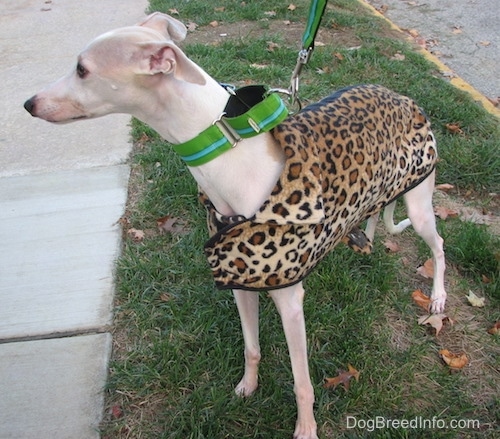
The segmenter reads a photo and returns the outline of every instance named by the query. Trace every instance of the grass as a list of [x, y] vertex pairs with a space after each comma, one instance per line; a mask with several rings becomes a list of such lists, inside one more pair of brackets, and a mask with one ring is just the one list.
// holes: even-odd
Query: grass
[[[117, 286], [113, 352], [106, 401], [109, 412], [101, 427], [104, 438], [208, 438], [290, 438], [296, 415], [292, 378], [284, 336], [273, 303], [262, 292], [261, 309], [261, 341], [263, 357], [260, 370], [260, 387], [250, 399], [238, 399], [232, 392], [243, 371], [243, 344], [238, 316], [230, 292], [216, 290], [201, 250], [207, 237], [203, 210], [196, 200], [196, 186], [184, 164], [153, 131], [134, 120], [131, 133], [135, 141], [128, 208], [123, 221], [125, 231], [133, 227], [145, 231], [145, 239], [136, 242], [125, 232], [123, 254], [117, 264]], [[311, 373], [316, 395], [316, 414], [321, 438], [422, 438], [492, 438], [498, 435], [500, 346], [498, 336], [490, 336], [485, 330], [500, 318], [498, 262], [499, 240], [486, 227], [454, 219], [439, 222], [448, 257], [448, 314], [456, 321], [437, 337], [416, 323], [420, 312], [411, 301], [410, 293], [418, 287], [429, 293], [430, 282], [416, 275], [415, 270], [430, 254], [410, 230], [395, 239], [403, 250], [388, 255], [378, 235], [373, 256], [360, 256], [339, 245], [304, 282], [307, 292], [305, 305]], [[317, 48], [302, 77], [301, 95], [305, 102], [313, 101], [337, 88], [356, 83], [378, 82], [415, 98], [428, 112], [436, 132], [441, 157], [437, 180], [456, 185], [451, 197], [458, 203], [475, 203], [487, 210], [499, 209], [492, 193], [499, 192], [498, 122], [440, 77], [434, 66], [413, 51], [411, 46], [355, 2], [332, 1], [319, 36], [326, 45]], [[257, 83], [286, 87], [296, 59], [298, 37], [292, 39], [283, 19], [304, 24], [308, 2], [299, 0], [295, 12], [268, 0], [245, 2], [172, 1], [151, 0], [151, 10], [177, 10], [181, 20], [200, 25], [183, 46], [188, 55], [219, 80], [238, 84]], [[368, 420], [379, 416], [392, 419], [479, 419], [480, 429], [375, 429], [347, 429], [347, 416]], [[348, 388], [323, 389], [322, 382], [350, 364], [361, 372], [360, 380]], [[471, 363], [459, 373], [450, 373], [438, 357], [438, 350], [465, 351]], [[184, 220], [186, 233], [159, 233], [155, 220], [167, 214]], [[469, 289], [488, 299], [484, 309], [470, 308], [464, 298]], [[451, 134], [446, 128], [447, 123], [460, 123], [462, 134]], [[218, 19], [220, 32], [206, 25]], [[230, 29], [232, 34], [224, 40], [218, 34]], [[270, 40], [280, 45], [272, 51], [268, 50]], [[276, 11], [272, 18], [264, 12]], [[404, 59], [393, 59], [398, 52]]]

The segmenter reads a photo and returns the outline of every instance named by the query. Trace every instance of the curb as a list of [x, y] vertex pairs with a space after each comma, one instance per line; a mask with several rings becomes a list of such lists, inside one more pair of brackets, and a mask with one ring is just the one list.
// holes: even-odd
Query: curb
[[[424, 48], [419, 48], [415, 51], [421, 55], [426, 59], [435, 65], [443, 75], [450, 74], [450, 83], [457, 88], [469, 94], [473, 99], [475, 101], [481, 104], [486, 111], [492, 115], [500, 119], [500, 109], [496, 108], [490, 101], [489, 99], [467, 82], [458, 76], [443, 62]], [[415, 43], [402, 29], [381, 13], [372, 5], [363, 0], [359, 3], [366, 8], [375, 16], [385, 21], [390, 27], [403, 35], [408, 42]]]

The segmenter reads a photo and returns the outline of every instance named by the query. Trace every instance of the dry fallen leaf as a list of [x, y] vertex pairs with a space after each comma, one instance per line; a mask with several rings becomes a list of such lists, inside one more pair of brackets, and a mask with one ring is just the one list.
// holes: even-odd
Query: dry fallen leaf
[[276, 15], [276, 11], [268, 11], [264, 12], [264, 16], [265, 15], [269, 17], [275, 17]]
[[433, 259], [431, 258], [426, 261], [425, 262], [423, 266], [417, 268], [417, 273], [426, 278], [432, 279], [434, 276], [434, 268]]
[[448, 208], [443, 206], [436, 206], [434, 210], [436, 217], [437, 215], [440, 219], [445, 220], [449, 217], [457, 217], [459, 214], [459, 212], [453, 209]]
[[400, 53], [401, 52], [397, 52], [391, 57], [391, 61], [392, 60], [402, 61], [405, 60], [405, 55]]
[[126, 216], [122, 216], [117, 222], [118, 225], [119, 223], [122, 228], [126, 228], [130, 225], [130, 221]]
[[383, 4], [378, 8], [377, 9], [381, 14], [385, 14], [389, 8], [389, 6], [385, 4]]
[[415, 37], [415, 42], [421, 47], [425, 49], [427, 49], [427, 40], [425, 38], [421, 37], [417, 37], [416, 39]]
[[422, 308], [428, 312], [429, 312], [431, 304], [432, 304], [432, 299], [423, 293], [421, 289], [417, 289], [412, 293], [412, 297], [415, 303]]
[[118, 405], [113, 405], [111, 409], [111, 414], [114, 419], [118, 419], [123, 417], [123, 409]]
[[463, 31], [461, 27], [462, 26], [454, 26], [452, 32], [454, 34], [461, 34]]
[[341, 52], [336, 52], [333, 54], [335, 58], [341, 61], [345, 59]]
[[476, 295], [471, 291], [469, 289], [469, 293], [466, 297], [471, 305], [474, 307], [484, 307], [485, 305], [485, 298], [483, 297], [481, 298]]
[[290, 4], [287, 9], [291, 11], [295, 11], [297, 7], [296, 5], [292, 4]]
[[171, 215], [167, 215], [158, 219], [157, 220], [157, 225], [160, 231], [175, 234], [183, 233], [187, 231], [184, 222], [178, 218], [170, 216]]
[[219, 22], [215, 20], [211, 22], [210, 21], [209, 25], [214, 28], [219, 26]]
[[450, 190], [453, 189], [454, 189], [454, 185], [446, 183], [444, 183], [442, 184], [436, 185], [435, 188], [436, 190], [445, 191], [445, 192]]
[[449, 123], [445, 125], [448, 131], [452, 134], [463, 134], [463, 130], [460, 128], [460, 124], [458, 123]]
[[500, 97], [493, 98], [491, 97], [487, 97], [487, 98], [492, 104], [493, 105], [496, 107], [498, 107], [500, 103]]
[[419, 30], [413, 29], [409, 29], [408, 32], [411, 36], [415, 38], [419, 36], [420, 35], [418, 31]]
[[193, 22], [189, 22], [187, 25], [187, 29], [189, 32], [193, 32], [196, 31], [196, 30], [198, 26], [197, 24]]
[[177, 9], [171, 8], [173, 9], [169, 9], [168, 12], [171, 15], [179, 15], [179, 11]]
[[483, 274], [482, 273], [481, 278], [482, 282], [486, 284], [490, 284], [492, 281], [492, 279], [487, 276]]
[[462, 369], [468, 363], [468, 359], [465, 353], [456, 354], [451, 352], [445, 349], [439, 351], [439, 353], [445, 362], [451, 369], [456, 370]]
[[223, 12], [225, 11], [225, 7], [221, 6], [223, 7], [217, 7], [213, 10], [216, 12]]
[[491, 42], [489, 41], [480, 41], [479, 44], [484, 47], [487, 47], [491, 45]]
[[489, 213], [484, 214], [484, 213], [474, 208], [463, 207], [461, 210], [461, 217], [462, 221], [471, 222], [475, 224], [482, 224], [489, 225], [493, 223], [494, 219], [494, 215]]
[[418, 325], [425, 325], [427, 324], [435, 328], [436, 332], [435, 336], [438, 336], [445, 322], [449, 322], [452, 326], [454, 321], [447, 316], [448, 315], [442, 314], [434, 314], [430, 315], [423, 316], [418, 319]]
[[495, 335], [500, 333], [500, 321], [498, 321], [490, 328], [489, 328], [487, 332], [490, 334]]
[[127, 232], [127, 233], [131, 238], [133, 240], [139, 242], [143, 240], [145, 236], [145, 235], [144, 231], [133, 228], [130, 228]]
[[274, 52], [275, 49], [280, 48], [280, 45], [271, 41], [266, 42], [268, 43], [267, 50], [271, 52]]
[[336, 388], [339, 384], [343, 385], [346, 391], [349, 389], [349, 385], [351, 378], [355, 378], [358, 382], [360, 373], [355, 369], [352, 365], [348, 364], [348, 371], [341, 371], [337, 377], [331, 378], [326, 378], [324, 388]]
[[170, 294], [166, 293], [162, 293], [160, 296], [160, 300], [163, 302], [167, 302], [171, 300], [172, 298], [172, 296]]
[[383, 244], [387, 251], [389, 252], [393, 252], [393, 253], [401, 251], [399, 246], [396, 242], [389, 240], [385, 240]]
[[254, 63], [250, 65], [252, 67], [256, 69], [260, 69], [259, 70], [268, 68], [268, 65], [262, 64]]

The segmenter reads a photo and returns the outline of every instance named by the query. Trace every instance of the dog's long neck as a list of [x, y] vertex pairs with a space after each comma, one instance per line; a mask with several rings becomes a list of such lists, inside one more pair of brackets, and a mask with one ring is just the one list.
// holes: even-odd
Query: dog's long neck
[[[225, 215], [239, 214], [249, 217], [255, 213], [271, 192], [283, 168], [284, 158], [282, 150], [270, 134], [266, 133], [253, 138], [240, 141], [236, 147], [206, 164], [188, 168], [200, 187], [208, 196], [218, 211]], [[193, 84], [171, 77], [165, 77], [162, 86], [157, 90], [158, 95], [155, 99], [156, 107], [149, 110], [147, 114], [138, 117], [157, 131], [163, 137], [174, 144], [190, 140], [212, 124], [223, 112], [229, 97], [229, 93], [207, 74], [202, 72], [206, 79], [206, 85]]]

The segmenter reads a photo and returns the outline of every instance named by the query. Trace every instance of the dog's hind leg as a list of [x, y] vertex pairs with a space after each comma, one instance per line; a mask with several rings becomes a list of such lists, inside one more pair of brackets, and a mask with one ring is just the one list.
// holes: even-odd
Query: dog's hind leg
[[368, 218], [366, 225], [365, 232], [367, 239], [373, 243], [374, 241], [374, 237], [376, 229], [376, 227], [379, 217], [379, 212], [376, 213]]
[[258, 292], [237, 290], [233, 291], [240, 317], [244, 341], [245, 370], [243, 378], [237, 386], [235, 392], [241, 396], [249, 396], [255, 391], [258, 385], [258, 365], [261, 359], [259, 340], [259, 299]]
[[294, 439], [317, 439], [316, 431], [317, 427], [313, 412], [314, 398], [314, 391], [310, 379], [308, 361], [305, 322], [303, 310], [303, 306], [304, 290], [301, 282], [293, 286], [273, 291], [270, 293], [281, 317], [285, 335], [288, 346], [294, 380], [294, 390], [296, 398], [298, 412], [296, 426], [294, 434]]
[[404, 199], [407, 207], [408, 215], [415, 231], [421, 236], [431, 249], [433, 255], [434, 273], [432, 293], [431, 298], [433, 301], [431, 308], [432, 313], [441, 313], [444, 309], [446, 298], [446, 293], [444, 283], [445, 261], [443, 246], [443, 240], [439, 235], [437, 231], [434, 210], [433, 212], [432, 198], [435, 180], [435, 171], [427, 179], [404, 195]]

